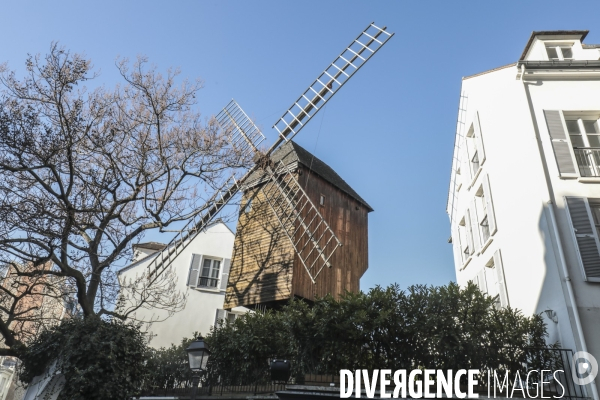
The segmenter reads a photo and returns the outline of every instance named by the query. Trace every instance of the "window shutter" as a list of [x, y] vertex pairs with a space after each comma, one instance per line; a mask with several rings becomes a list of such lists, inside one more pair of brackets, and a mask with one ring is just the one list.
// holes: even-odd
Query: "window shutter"
[[507, 307], [510, 305], [508, 296], [507, 289], [501, 255], [499, 248], [494, 254], [493, 258], [494, 262], [494, 268], [497, 274], [498, 290], [500, 301], [500, 305], [503, 307]]
[[227, 313], [225, 310], [221, 309], [217, 309], [216, 312], [215, 320], [214, 325], [215, 327], [219, 326], [223, 324], [223, 321], [226, 317]]
[[485, 267], [478, 272], [477, 276], [478, 286], [481, 291], [485, 293], [488, 293], [487, 282], [486, 283], [485, 271]]
[[461, 268], [463, 264], [462, 259], [462, 249], [460, 241], [460, 236], [458, 231], [458, 227], [459, 226], [455, 225], [452, 232], [452, 241], [454, 252], [455, 264], [457, 268]]
[[497, 229], [493, 204], [490, 185], [489, 178], [486, 174], [483, 179], [483, 184], [484, 196], [486, 203], [486, 209], [488, 218], [488, 222], [490, 234], [490, 237], [496, 233]]
[[485, 156], [485, 152], [483, 144], [482, 135], [480, 126], [480, 122], [478, 112], [475, 113], [474, 128], [474, 132], [475, 138], [477, 145], [478, 151], [478, 155], [480, 166], [483, 165], [484, 162], [486, 158]]
[[472, 255], [474, 252], [474, 242], [472, 229], [472, 225], [470, 217], [470, 212], [468, 208], [465, 213], [465, 228], [469, 249], [469, 255]]
[[198, 282], [199, 269], [200, 269], [201, 262], [202, 256], [198, 254], [193, 254], [192, 257], [192, 261], [190, 266], [190, 270], [187, 285], [190, 286], [196, 286]]
[[478, 252], [481, 244], [480, 241], [479, 226], [476, 209], [474, 199], [470, 205], [469, 210], [471, 226], [471, 229], [473, 237], [474, 252]]
[[554, 110], [544, 110], [545, 117], [559, 171], [560, 176], [575, 177], [578, 175], [572, 154], [572, 150], [564, 128], [560, 111]]
[[586, 198], [572, 197], [566, 197], [566, 201], [572, 227], [576, 242], [585, 280], [587, 281], [600, 282], [600, 262], [599, 241], [589, 204]]
[[231, 259], [225, 258], [223, 261], [223, 271], [222, 271], [220, 288], [221, 290], [225, 290], [227, 289], [228, 279], [230, 267]]

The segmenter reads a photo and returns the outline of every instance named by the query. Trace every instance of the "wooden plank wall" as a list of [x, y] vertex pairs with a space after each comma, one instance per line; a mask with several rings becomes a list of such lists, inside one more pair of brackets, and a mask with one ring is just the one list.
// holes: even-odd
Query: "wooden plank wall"
[[[358, 292], [360, 288], [359, 281], [368, 267], [368, 209], [363, 205], [319, 176], [300, 166], [296, 176], [305, 191], [344, 246], [337, 249], [331, 260], [332, 268], [323, 268], [314, 285], [295, 252], [291, 243], [264, 197], [264, 193], [257, 188], [251, 189], [244, 194], [238, 223], [224, 308], [228, 309], [238, 306], [252, 306], [297, 297], [313, 300], [331, 293], [336, 298], [346, 291]], [[244, 212], [244, 205], [252, 197], [252, 208], [249, 213]], [[320, 207], [319, 202], [321, 194], [325, 196], [325, 204]], [[310, 263], [319, 256], [315, 254], [309, 259]], [[322, 227], [316, 235], [322, 234]]]
[[[294, 270], [292, 286], [292, 295], [312, 300], [330, 293], [336, 298], [346, 290], [356, 292], [360, 290], [359, 281], [368, 267], [368, 209], [360, 203], [319, 176], [309, 172], [305, 167], [300, 169], [299, 182], [343, 245], [337, 249], [331, 260], [332, 268], [325, 267], [317, 278], [315, 284], [313, 284], [297, 256], [294, 262]], [[323, 206], [318, 205], [321, 194], [325, 196], [325, 202]]]
[[[243, 195], [237, 227], [224, 308], [228, 309], [238, 306], [250, 306], [288, 299], [292, 296], [291, 292], [294, 252], [292, 244], [281, 227], [280, 223], [265, 200], [263, 191], [256, 188], [248, 191]], [[248, 199], [252, 199], [251, 210], [246, 213], [244, 209]]]

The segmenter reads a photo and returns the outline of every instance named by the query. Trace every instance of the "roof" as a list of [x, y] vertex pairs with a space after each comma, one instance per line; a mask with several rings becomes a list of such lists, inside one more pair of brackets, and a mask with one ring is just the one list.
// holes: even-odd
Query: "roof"
[[134, 244], [133, 243], [132, 248], [142, 248], [152, 250], [156, 250], [158, 251], [164, 249], [166, 246], [166, 244], [157, 242], [148, 242], [146, 243], [142, 243]]
[[[549, 35], [559, 36], [563, 35], [564, 36], [575, 36], [579, 35], [582, 42], [590, 31], [586, 30], [555, 30], [553, 31], [533, 31], [520, 57], [519, 61], [522, 62], [526, 56], [536, 36], [551, 36]], [[512, 63], [506, 65], [488, 70], [468, 76], [461, 78], [464, 80], [472, 78], [507, 68], [512, 67], [521, 63]], [[588, 45], [582, 44], [582, 47], [587, 48], [596, 48], [600, 47], [600, 45]]]
[[588, 30], [555, 30], [553, 31], [533, 31], [519, 60], [522, 61], [526, 56], [536, 36], [551, 35], [559, 36], [572, 35], [576, 35], [580, 36], [580, 40], [583, 41], [589, 32]]
[[[276, 163], [282, 161], [285, 167], [296, 162], [301, 164], [343, 192], [347, 194], [367, 207], [369, 211], [373, 211], [372, 207], [329, 166], [324, 162], [302, 147], [293, 141], [288, 141], [273, 152], [270, 159]], [[262, 175], [258, 170], [248, 178], [248, 182], [258, 181]]]

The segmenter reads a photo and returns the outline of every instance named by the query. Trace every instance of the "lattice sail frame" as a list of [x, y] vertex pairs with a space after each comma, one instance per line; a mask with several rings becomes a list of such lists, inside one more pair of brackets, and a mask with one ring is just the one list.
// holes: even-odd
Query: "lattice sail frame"
[[[273, 126], [278, 131], [279, 136], [275, 143], [268, 149], [265, 155], [269, 155], [284, 141], [291, 140], [333, 96], [394, 34], [386, 31], [386, 27], [380, 28], [371, 23], [323, 72]], [[203, 211], [194, 216], [186, 225], [167, 245], [148, 267], [151, 276], [157, 276], [170, 265], [173, 261], [198, 233], [202, 231], [240, 189], [241, 185], [260, 167], [255, 164], [244, 176], [237, 181], [232, 177], [222, 187], [218, 189], [208, 202], [201, 207]], [[236, 106], [241, 110], [235, 101], [231, 101], [219, 115], [226, 129], [231, 130], [230, 139], [235, 148], [234, 143], [242, 138], [248, 143], [255, 143], [256, 137], [252, 133], [255, 126], [252, 122], [252, 128], [246, 124], [249, 119], [245, 113], [236, 114]], [[244, 132], [244, 126], [251, 131]]]
[[246, 156], [257, 152], [259, 145], [266, 139], [260, 130], [252, 121], [241, 108], [236, 101], [232, 99], [228, 105], [224, 107], [220, 113], [216, 117], [218, 124], [226, 133], [229, 136], [232, 146], [240, 151]]
[[221, 187], [217, 189], [211, 198], [204, 204], [203, 209], [200, 213], [195, 214], [167, 245], [152, 261], [148, 266], [149, 273], [149, 279], [155, 280], [174, 260], [191, 242], [193, 238], [205, 228], [215, 215], [219, 213], [232, 197], [236, 194], [239, 189], [239, 183], [233, 174]]
[[303, 265], [313, 284], [325, 266], [331, 267], [330, 259], [336, 251], [342, 244], [308, 196], [302, 188], [292, 172], [280, 161], [275, 171], [268, 167], [264, 169], [270, 179], [259, 189], [264, 193], [266, 201], [279, 221], [282, 228], [290, 240], [299, 259]]
[[371, 23], [316, 79], [273, 126], [278, 132], [281, 138], [286, 141], [291, 140], [322, 107], [394, 34], [386, 31], [386, 27], [380, 28]]

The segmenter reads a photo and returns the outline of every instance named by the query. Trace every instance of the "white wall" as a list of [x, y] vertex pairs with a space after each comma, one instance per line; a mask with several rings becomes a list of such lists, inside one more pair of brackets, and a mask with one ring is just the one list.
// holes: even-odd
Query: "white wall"
[[[556, 311], [558, 323], [553, 322], [545, 316], [551, 341], [561, 341], [561, 347], [580, 351], [581, 345], [574, 321], [574, 311], [568, 295], [560, 254], [562, 249], [574, 291], [588, 350], [600, 360], [600, 283], [589, 283], [584, 280], [564, 201], [565, 196], [600, 198], [600, 179], [565, 179], [560, 177], [543, 110], [600, 110], [600, 74], [591, 74], [587, 77], [571, 72], [568, 78], [561, 78], [560, 72], [551, 71], [544, 76], [526, 74], [524, 81], [516, 79], [519, 69], [514, 65], [499, 70], [463, 80], [462, 90], [468, 98], [463, 136], [478, 112], [486, 158], [479, 174], [471, 188], [471, 179], [455, 176], [456, 161], [452, 178], [464, 182], [458, 192], [454, 184], [450, 189], [450, 199], [455, 198], [454, 212], [449, 201], [453, 240], [457, 240], [454, 228], [463, 216], [484, 176], [489, 177], [497, 226], [497, 231], [488, 247], [474, 254], [466, 267], [455, 256], [457, 280], [461, 286], [474, 279], [497, 250], [501, 250], [507, 290], [511, 307], [521, 309], [526, 316], [549, 309]], [[574, 58], [598, 59], [598, 49], [586, 50], [578, 43], [574, 47]], [[543, 43], [535, 40], [528, 55], [535, 60], [547, 59]], [[552, 225], [552, 214], [556, 216], [557, 230]], [[465, 146], [464, 139], [457, 144]]]
[[[201, 288], [191, 287], [187, 285], [190, 267], [193, 254], [199, 254], [222, 260], [231, 258], [234, 240], [234, 235], [225, 224], [220, 222], [209, 226], [206, 230], [195, 237], [191, 243], [171, 265], [176, 276], [176, 285], [175, 290], [185, 294], [187, 298], [185, 309], [169, 317], [165, 310], [153, 309], [141, 309], [137, 311], [135, 317], [147, 321], [161, 321], [151, 323], [149, 330], [154, 336], [149, 345], [157, 348], [177, 344], [185, 337], [192, 337], [193, 332], [198, 332], [203, 335], [207, 335], [215, 321], [217, 309], [223, 309], [225, 290], [221, 290], [221, 281], [216, 288]], [[132, 267], [121, 272], [119, 277], [121, 281], [130, 279], [137, 280], [144, 272], [154, 256], [134, 263]], [[247, 310], [240, 307], [231, 311], [238, 313], [246, 312]], [[223, 273], [223, 263], [219, 274]]]

